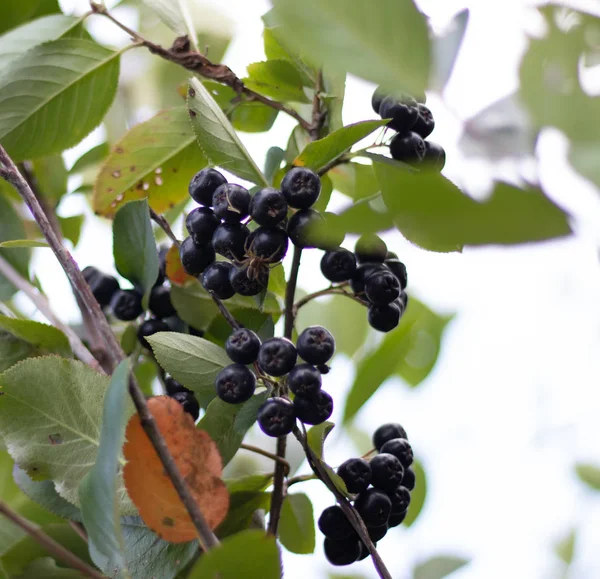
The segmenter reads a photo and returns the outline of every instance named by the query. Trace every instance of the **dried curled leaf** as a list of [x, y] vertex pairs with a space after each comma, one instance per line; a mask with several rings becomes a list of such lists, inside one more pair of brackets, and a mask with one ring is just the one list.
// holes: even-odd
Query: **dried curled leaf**
[[[229, 505], [229, 495], [222, 478], [222, 461], [215, 443], [206, 432], [196, 428], [190, 415], [184, 412], [180, 404], [166, 396], [158, 396], [148, 400], [148, 407], [156, 422], [182, 475], [186, 481], [193, 496], [211, 528], [216, 528], [225, 518]], [[140, 515], [146, 524], [162, 538], [173, 543], [186, 542], [196, 538], [196, 530], [187, 512], [141, 424], [140, 417], [136, 414], [129, 421], [126, 431], [126, 441], [123, 450], [127, 463], [124, 469], [125, 484], [130, 497], [139, 510]]]

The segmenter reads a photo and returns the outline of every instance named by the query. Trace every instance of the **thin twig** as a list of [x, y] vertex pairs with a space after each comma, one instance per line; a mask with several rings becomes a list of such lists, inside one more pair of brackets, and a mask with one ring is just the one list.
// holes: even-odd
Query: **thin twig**
[[290, 465], [288, 461], [283, 458], [254, 445], [250, 445], [243, 443], [240, 446], [240, 448], [244, 449], [263, 456], [271, 459], [283, 465], [285, 469], [285, 476], [288, 476], [290, 471]]
[[69, 525], [78, 536], [87, 543], [88, 541], [88, 536], [82, 524], [76, 521], [70, 520]]
[[287, 486], [288, 488], [293, 485], [296, 484], [313, 480], [319, 480], [319, 477], [314, 473], [312, 474], [300, 475], [292, 477], [287, 480]]
[[171, 228], [168, 222], [164, 216], [156, 213], [152, 208], [149, 208], [151, 219], [161, 227], [166, 234], [173, 242], [179, 249], [181, 242], [177, 238]]
[[362, 305], [367, 305], [367, 303], [359, 297], [345, 290], [344, 287], [348, 284], [344, 284], [341, 286], [331, 286], [322, 290], [309, 294], [308, 294], [299, 300], [294, 305], [294, 311], [296, 316], [299, 309], [300, 308], [316, 298], [329, 295], [342, 295], [351, 299]]
[[299, 271], [302, 252], [301, 248], [294, 246], [294, 249], [292, 261], [292, 267], [289, 280], [286, 287], [285, 304], [284, 336], [290, 339], [292, 335], [295, 320], [294, 309], [294, 301], [298, 275]]
[[0, 513], [24, 531], [53, 556], [62, 561], [70, 567], [79, 571], [87, 577], [98, 579], [105, 579], [104, 575], [89, 565], [49, 536], [36, 525], [23, 517], [13, 510], [4, 502], [0, 500]]

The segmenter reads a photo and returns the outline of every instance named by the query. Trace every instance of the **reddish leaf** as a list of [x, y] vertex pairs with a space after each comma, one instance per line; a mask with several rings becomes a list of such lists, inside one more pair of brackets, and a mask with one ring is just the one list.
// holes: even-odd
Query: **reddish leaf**
[[166, 274], [169, 280], [174, 284], [178, 286], [183, 286], [189, 281], [195, 279], [186, 273], [181, 262], [178, 249], [176, 245], [172, 245], [167, 252], [166, 261]]

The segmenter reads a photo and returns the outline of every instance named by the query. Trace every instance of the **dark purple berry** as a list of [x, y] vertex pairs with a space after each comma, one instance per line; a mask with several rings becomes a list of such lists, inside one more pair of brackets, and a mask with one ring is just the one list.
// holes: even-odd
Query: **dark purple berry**
[[146, 338], [158, 332], [167, 332], [171, 330], [165, 322], [160, 319], [152, 318], [145, 321], [138, 327], [137, 334], [138, 339], [141, 345], [151, 351], [151, 347]]
[[349, 493], [359, 493], [365, 490], [371, 482], [372, 475], [371, 468], [368, 462], [361, 458], [351, 458], [342, 463], [337, 469], [337, 473], [343, 480]]
[[312, 206], [318, 198], [321, 188], [321, 182], [319, 176], [310, 169], [303, 167], [294, 167], [286, 173], [281, 183], [281, 191], [285, 197], [289, 206], [298, 209], [306, 209]]
[[115, 277], [105, 274], [101, 272], [93, 266], [87, 266], [82, 272], [97, 302], [103, 307], [109, 305], [113, 296], [119, 289], [119, 283]]
[[361, 553], [361, 547], [358, 538], [354, 537], [338, 541], [326, 537], [324, 540], [324, 553], [330, 564], [337, 566], [342, 566], [349, 565], [357, 561]]
[[355, 250], [356, 258], [360, 264], [365, 263], [383, 263], [387, 254], [387, 245], [380, 237], [374, 234], [364, 234], [356, 241]]
[[400, 319], [402, 313], [399, 306], [394, 302], [387, 305], [370, 305], [368, 309], [368, 313], [367, 317], [369, 325], [380, 332], [388, 332], [394, 329], [398, 326]]
[[165, 389], [167, 395], [172, 396], [178, 392], [191, 392], [191, 390], [185, 388], [182, 384], [171, 377], [166, 377], [164, 381]]
[[407, 272], [406, 267], [403, 262], [399, 261], [396, 257], [391, 259], [386, 259], [384, 263], [392, 272], [398, 279], [401, 289], [404, 290], [407, 285]]
[[218, 397], [224, 401], [231, 404], [238, 404], [246, 401], [250, 399], [254, 393], [256, 386], [256, 377], [252, 371], [242, 364], [232, 364], [222, 369], [217, 375], [215, 382], [215, 388]]
[[194, 422], [198, 420], [200, 407], [198, 402], [195, 396], [192, 392], [175, 392], [171, 397], [175, 400], [182, 405], [184, 411], [192, 416]]
[[248, 238], [245, 246], [246, 252], [249, 256], [261, 258], [266, 263], [277, 263], [281, 261], [287, 253], [288, 245], [288, 236], [285, 230], [276, 227], [270, 228], [261, 226], [252, 232]]
[[271, 187], [259, 190], [252, 198], [250, 204], [250, 215], [255, 222], [260, 225], [269, 227], [273, 227], [281, 223], [287, 215], [288, 209], [288, 204], [285, 197], [281, 191]]
[[330, 371], [330, 367], [326, 364], [320, 364], [316, 366], [316, 367], [322, 375], [325, 375], [329, 373]]
[[228, 356], [233, 362], [240, 364], [253, 364], [257, 359], [261, 341], [257, 334], [251, 330], [246, 328], [241, 328], [234, 331], [228, 338], [225, 344], [225, 349]]
[[410, 491], [405, 487], [401, 485], [398, 485], [393, 488], [386, 491], [387, 494], [390, 499], [392, 506], [392, 513], [395, 513], [405, 511], [408, 507], [410, 503], [411, 498]]
[[381, 103], [379, 110], [380, 116], [385, 119], [390, 118], [387, 126], [401, 133], [408, 131], [413, 127], [417, 120], [418, 114], [417, 103], [412, 97], [404, 96], [400, 99], [394, 96], [387, 96]]
[[[368, 549], [365, 544], [361, 541], [360, 542], [360, 553], [359, 557], [357, 561], [361, 561], [367, 558], [370, 554], [369, 550]], [[378, 543], [374, 542], [374, 546], [378, 545], [376, 544]]]
[[414, 470], [410, 466], [404, 470], [404, 476], [401, 484], [405, 487], [410, 491], [414, 490], [416, 482], [416, 478]]
[[441, 171], [444, 167], [446, 159], [445, 151], [442, 146], [436, 143], [429, 141], [425, 141], [425, 153], [423, 163], [429, 166], [438, 171]]
[[415, 124], [411, 130], [419, 135], [425, 140], [433, 131], [435, 127], [435, 122], [432, 114], [429, 108], [422, 104], [418, 104], [418, 116]]
[[134, 289], [129, 290], [118, 290], [113, 296], [110, 303], [111, 310], [116, 318], [125, 321], [129, 321], [133, 320], [142, 314], [143, 310], [142, 303], [142, 297], [141, 293]]
[[160, 285], [154, 287], [151, 292], [149, 302], [149, 309], [157, 318], [166, 318], [175, 315], [177, 313], [172, 303], [170, 293], [170, 288], [165, 286]]
[[230, 283], [235, 292], [243, 296], [255, 296], [262, 292], [268, 285], [269, 274], [268, 269], [263, 269], [251, 270], [246, 266], [234, 267], [230, 272]]
[[324, 254], [320, 262], [321, 271], [326, 279], [333, 282], [343, 282], [351, 279], [356, 271], [356, 259], [354, 254], [346, 249], [340, 248], [334, 251], [329, 251]]
[[202, 245], [211, 242], [214, 232], [219, 224], [219, 220], [210, 207], [197, 207], [186, 216], [185, 223], [187, 230], [197, 245]]
[[331, 333], [325, 328], [321, 326], [310, 326], [302, 331], [297, 340], [296, 346], [299, 354], [302, 359], [311, 364], [316, 365], [323, 364], [329, 361], [333, 355], [335, 350], [335, 340]]
[[230, 282], [230, 272], [234, 267], [231, 263], [222, 261], [216, 261], [205, 269], [202, 275], [202, 284], [205, 289], [221, 300], [225, 300], [230, 298], [236, 293]]
[[391, 454], [397, 457], [402, 464], [404, 468], [408, 468], [412, 464], [414, 457], [412, 448], [409, 442], [404, 438], [393, 438], [395, 439], [388, 440], [381, 448], [380, 452]]
[[289, 373], [287, 379], [287, 384], [290, 390], [296, 395], [310, 397], [314, 395], [320, 390], [322, 381], [321, 374], [317, 368], [310, 364], [300, 364], [293, 367]]
[[399, 512], [392, 512], [388, 520], [388, 527], [390, 528], [398, 526], [405, 520], [408, 510], [406, 510]]
[[244, 258], [246, 241], [250, 233], [249, 229], [244, 225], [237, 223], [223, 223], [218, 226], [213, 235], [212, 240], [212, 244], [217, 253], [231, 260], [240, 261]]
[[257, 419], [259, 426], [264, 433], [269, 436], [276, 437], [284, 436], [290, 433], [293, 429], [295, 422], [294, 406], [290, 401], [284, 398], [275, 397], [267, 400], [260, 406], [257, 412]]
[[315, 394], [309, 397], [305, 397], [300, 395], [296, 395], [293, 402], [295, 410], [296, 417], [304, 423], [314, 425], [320, 424], [326, 421], [331, 415], [333, 411], [333, 399], [328, 393], [321, 389]]
[[364, 296], [365, 283], [367, 278], [374, 273], [378, 271], [384, 271], [387, 269], [383, 264], [377, 263], [365, 263], [358, 266], [354, 275], [350, 281], [352, 291], [357, 295]]
[[388, 96], [379, 86], [374, 92], [372, 96], [371, 103], [373, 109], [376, 114], [379, 114], [382, 101]]
[[380, 453], [372, 458], [370, 462], [372, 473], [372, 484], [374, 487], [385, 491], [393, 489], [401, 484], [404, 473], [404, 469], [398, 458], [393, 455], [385, 453]]
[[226, 222], [233, 223], [238, 223], [249, 215], [250, 195], [247, 189], [239, 185], [227, 183], [218, 187], [213, 194], [212, 202], [214, 211], [217, 217]]
[[166, 260], [168, 251], [168, 247], [162, 246], [158, 251], [159, 267], [159, 271], [157, 279], [154, 286], [159, 286], [163, 284], [167, 277], [166, 274]]
[[408, 439], [406, 431], [400, 424], [394, 423], [386, 423], [377, 428], [373, 435], [372, 439], [374, 447], [379, 451], [380, 451], [383, 445], [390, 440], [397, 438], [401, 438]]
[[180, 247], [180, 259], [186, 273], [192, 276], [197, 276], [203, 272], [209, 265], [215, 261], [215, 250], [211, 243], [202, 246], [196, 245], [191, 237], [187, 237], [182, 243]]
[[377, 526], [386, 524], [391, 511], [391, 502], [388, 496], [382, 491], [373, 488], [369, 488], [357, 496], [354, 505], [360, 515], [367, 526]]
[[400, 133], [394, 136], [391, 141], [389, 146], [391, 155], [393, 159], [410, 164], [417, 164], [422, 162], [426, 153], [426, 148], [425, 141], [416, 133], [410, 131], [405, 133]]
[[402, 291], [398, 299], [399, 302], [402, 307], [402, 313], [406, 310], [408, 302], [408, 296], [406, 292]]
[[339, 505], [334, 505], [324, 509], [318, 520], [318, 529], [327, 537], [336, 540], [342, 540], [356, 535], [355, 531], [348, 519]]
[[399, 297], [401, 288], [398, 278], [390, 271], [379, 271], [372, 274], [365, 280], [365, 294], [367, 299], [373, 304], [380, 306], [388, 305]]
[[224, 176], [219, 172], [212, 168], [205, 168], [196, 174], [192, 179], [189, 185], [189, 195], [198, 203], [207, 206], [212, 205], [213, 192], [221, 185], [227, 182]]
[[287, 232], [292, 243], [299, 248], [309, 248], [320, 246], [319, 240], [322, 236], [319, 233], [319, 225], [323, 222], [324, 218], [319, 212], [312, 209], [305, 209], [296, 212], [290, 219], [287, 226]]
[[372, 526], [367, 527], [368, 533], [371, 541], [376, 542], [382, 539], [387, 534], [388, 528], [388, 524], [382, 524], [384, 525]]
[[278, 337], [266, 340], [260, 347], [257, 362], [262, 371], [271, 376], [283, 376], [289, 373], [291, 369], [295, 366], [297, 358], [297, 349], [289, 339]]

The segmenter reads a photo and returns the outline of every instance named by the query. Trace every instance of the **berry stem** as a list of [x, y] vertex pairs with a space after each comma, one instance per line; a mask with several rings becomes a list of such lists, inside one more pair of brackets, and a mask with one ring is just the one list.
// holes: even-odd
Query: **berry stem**
[[301, 261], [302, 249], [296, 246], [294, 246], [292, 265], [289, 279], [286, 287], [285, 306], [284, 337], [291, 339], [293, 331], [295, 318], [295, 312], [294, 301], [298, 275]]
[[243, 443], [240, 446], [240, 448], [247, 450], [271, 459], [276, 462], [282, 464], [285, 470], [284, 476], [288, 476], [290, 471], [290, 465], [288, 461], [283, 458], [254, 445], [250, 445]]
[[177, 238], [171, 228], [169, 223], [163, 215], [157, 214], [150, 206], [149, 210], [151, 218], [158, 225], [173, 242], [178, 249], [180, 247], [181, 243]]
[[319, 480], [317, 475], [313, 473], [314, 474], [300, 475], [293, 477], [291, 477], [287, 482], [287, 486], [288, 488], [293, 485], [296, 484], [309, 481], [312, 480]]
[[345, 290], [348, 285], [349, 284], [345, 283], [337, 286], [331, 286], [310, 294], [308, 294], [299, 300], [294, 305], [294, 316], [296, 316], [299, 309], [300, 308], [316, 298], [327, 295], [343, 295], [363, 305], [367, 305], [365, 301]]

